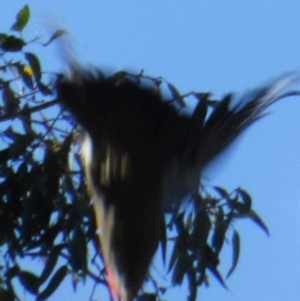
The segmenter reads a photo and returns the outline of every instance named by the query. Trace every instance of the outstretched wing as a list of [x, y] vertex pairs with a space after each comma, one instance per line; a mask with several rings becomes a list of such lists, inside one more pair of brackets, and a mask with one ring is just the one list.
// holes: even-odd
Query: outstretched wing
[[86, 72], [76, 67], [72, 79], [58, 82], [59, 99], [85, 129], [87, 134], [82, 150], [82, 157], [90, 196], [93, 200], [102, 251], [107, 266], [108, 278], [113, 295], [121, 297], [122, 301], [130, 301], [135, 297], [145, 278], [150, 264], [159, 242], [161, 221], [163, 216], [163, 211], [170, 203], [177, 204], [188, 194], [197, 193], [200, 182], [201, 170], [225, 150], [229, 144], [249, 126], [263, 115], [266, 108], [283, 96], [288, 96], [285, 92], [294, 79], [290, 76], [281, 78], [268, 85], [247, 94], [236, 102], [232, 94], [226, 95], [221, 101], [213, 103], [207, 94], [203, 94], [192, 116], [184, 116], [173, 106], [165, 101], [156, 93], [150, 89], [126, 79], [117, 81], [105, 77], [99, 72]]

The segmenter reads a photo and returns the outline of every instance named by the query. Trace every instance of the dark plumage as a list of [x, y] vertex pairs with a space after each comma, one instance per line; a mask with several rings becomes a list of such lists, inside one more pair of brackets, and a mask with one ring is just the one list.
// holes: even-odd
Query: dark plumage
[[71, 112], [87, 133], [82, 149], [82, 159], [85, 171], [89, 193], [93, 201], [102, 251], [107, 267], [108, 279], [113, 296], [124, 301], [130, 301], [135, 297], [145, 278], [153, 256], [158, 246], [163, 211], [170, 203], [177, 204], [185, 195], [197, 193], [202, 169], [215, 158], [246, 128], [261, 116], [262, 112], [271, 104], [282, 96], [286, 88], [291, 82], [291, 77], [284, 77], [262, 88], [248, 94], [235, 105], [232, 104], [232, 94], [225, 96], [223, 100], [215, 103], [208, 115], [210, 104], [207, 94], [203, 94], [192, 116], [184, 116], [171, 104], [163, 101], [159, 95], [151, 90], [126, 79], [118, 81], [101, 75], [74, 68], [71, 79], [58, 81], [58, 98], [65, 108]]

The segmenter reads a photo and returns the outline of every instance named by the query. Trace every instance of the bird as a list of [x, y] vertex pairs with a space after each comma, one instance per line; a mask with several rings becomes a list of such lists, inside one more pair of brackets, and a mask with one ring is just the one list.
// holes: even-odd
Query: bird
[[85, 174], [88, 194], [92, 200], [101, 249], [106, 267], [107, 281], [114, 301], [131, 301], [136, 297], [144, 282], [161, 237], [161, 226], [165, 212], [178, 205], [185, 196], [192, 196], [198, 192], [203, 169], [216, 159], [247, 128], [264, 115], [265, 110], [277, 100], [292, 95], [287, 90], [293, 83], [295, 79], [293, 75], [284, 75], [259, 88], [253, 90], [237, 99], [233, 93], [226, 94], [220, 101], [212, 101], [210, 93], [193, 93], [198, 102], [192, 114], [184, 114], [176, 105], [176, 101], [169, 101], [154, 89], [143, 83], [142, 76], [131, 76], [125, 72], [121, 77], [105, 76], [99, 68], [84, 68], [76, 64], [70, 65], [71, 75], [58, 80], [57, 86], [58, 98], [64, 109], [68, 110], [85, 131], [85, 135], [81, 148], [81, 158]]

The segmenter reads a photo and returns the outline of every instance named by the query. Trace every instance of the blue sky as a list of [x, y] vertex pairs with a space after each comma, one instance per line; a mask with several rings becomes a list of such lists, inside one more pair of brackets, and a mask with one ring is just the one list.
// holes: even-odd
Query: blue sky
[[[24, 33], [29, 39], [38, 31], [43, 31], [43, 24], [57, 22], [64, 25], [72, 35], [72, 40], [80, 61], [106, 67], [116, 71], [124, 68], [136, 71], [143, 69], [152, 76], [162, 76], [174, 84], [184, 93], [194, 90], [214, 92], [217, 97], [231, 91], [242, 92], [288, 71], [300, 71], [300, 4], [299, 0], [227, 1], [206, 0], [190, 1], [151, 1], [131, 0], [115, 1], [89, 0], [57, 1], [26, 1], [14, 0], [0, 10], [0, 30], [5, 33], [12, 25], [16, 13], [26, 3], [30, 5], [32, 16], [31, 23]], [[251, 192], [254, 202], [253, 206], [266, 222], [272, 234], [269, 238], [256, 226], [248, 221], [240, 221], [235, 225], [242, 235], [242, 249], [240, 261], [236, 271], [228, 281], [229, 291], [224, 290], [212, 277], [210, 287], [201, 289], [198, 300], [249, 301], [271, 300], [275, 301], [296, 300], [300, 294], [300, 217], [300, 98], [284, 99], [270, 109], [271, 114], [250, 128], [222, 164], [220, 170], [216, 168], [208, 172], [211, 183], [231, 189], [241, 186]], [[42, 50], [43, 69], [63, 69], [63, 64], [59, 61], [55, 44]], [[230, 253], [225, 252], [221, 268], [225, 273], [230, 266]], [[181, 288], [177, 288], [168, 300], [182, 300]], [[65, 300], [64, 294], [69, 288], [61, 288], [56, 300]], [[87, 292], [71, 299], [78, 300], [91, 295]]]

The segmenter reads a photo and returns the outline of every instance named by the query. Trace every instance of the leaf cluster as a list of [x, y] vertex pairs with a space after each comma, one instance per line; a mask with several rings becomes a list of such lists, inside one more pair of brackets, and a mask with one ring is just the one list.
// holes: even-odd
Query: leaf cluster
[[244, 190], [239, 188], [230, 193], [221, 187], [213, 187], [210, 192], [202, 186], [198, 194], [189, 201], [192, 209], [174, 213], [167, 225], [167, 229], [173, 233], [173, 237], [167, 239], [173, 243], [173, 250], [169, 261], [168, 268], [172, 275], [172, 281], [173, 285], [181, 285], [184, 279], [187, 279], [189, 291], [188, 301], [196, 300], [198, 289], [201, 285], [209, 286], [209, 275], [215, 277], [220, 284], [227, 289], [226, 283], [219, 269], [221, 252], [226, 242], [228, 242], [228, 236], [231, 235], [232, 260], [231, 265], [227, 273], [226, 278], [230, 276], [237, 266], [240, 254], [240, 235], [233, 225], [237, 220], [247, 218], [252, 220], [264, 231], [268, 234], [268, 229], [260, 217], [251, 207], [252, 200], [250, 195]]
[[[24, 6], [17, 15], [16, 21], [11, 28], [16, 34], [0, 33], [0, 91], [1, 95], [0, 106], [0, 127], [1, 131], [0, 164], [0, 243], [1, 256], [0, 275], [0, 293], [2, 300], [21, 300], [17, 293], [18, 282], [38, 300], [45, 300], [55, 291], [67, 274], [75, 274], [84, 277], [89, 273], [87, 265], [87, 245], [94, 242], [95, 256], [99, 249], [94, 231], [94, 220], [86, 193], [78, 155], [74, 151], [73, 168], [69, 164], [69, 155], [74, 144], [74, 124], [69, 117], [62, 113], [56, 99], [55, 82], [58, 75], [43, 72], [40, 60], [33, 52], [29, 51], [32, 41], [24, 40], [22, 33], [29, 19], [29, 6]], [[24, 268], [24, 263], [39, 258], [44, 260], [38, 275]], [[55, 33], [46, 44], [48, 44], [61, 34]], [[92, 275], [93, 279], [101, 281], [100, 277]], [[32, 40], [38, 41], [39, 37]], [[73, 281], [76, 287], [75, 277]]]

